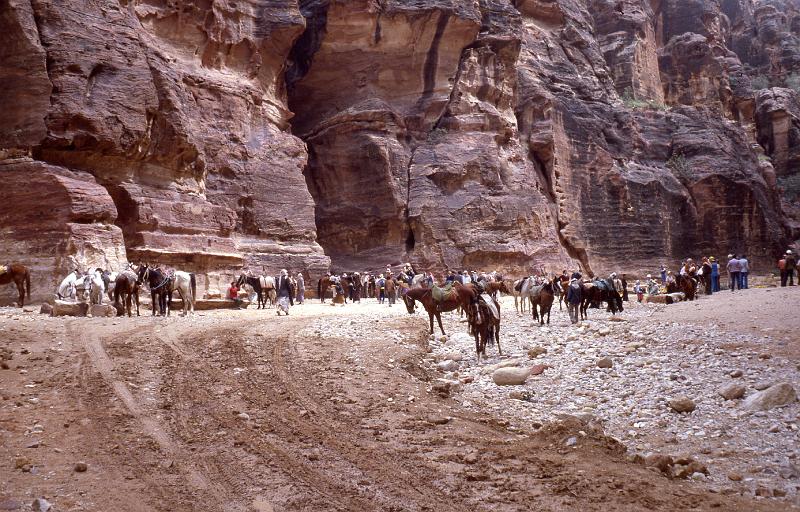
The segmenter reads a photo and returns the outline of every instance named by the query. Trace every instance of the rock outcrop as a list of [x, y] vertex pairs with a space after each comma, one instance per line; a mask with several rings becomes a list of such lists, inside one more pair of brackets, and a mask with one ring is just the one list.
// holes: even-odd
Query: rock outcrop
[[582, 265], [587, 271], [638, 270], [681, 257], [744, 251], [755, 261], [768, 261], [799, 233], [787, 219], [787, 186], [798, 172], [796, 88], [800, 88], [799, 9], [794, 0], [249, 0], [240, 2], [0, 0], [0, 109], [0, 171], [4, 179], [0, 218], [5, 240], [0, 257], [32, 265], [35, 278], [34, 295], [43, 299], [71, 266], [120, 266], [124, 260], [147, 260], [198, 272], [200, 290], [221, 289], [235, 271], [305, 270], [310, 278], [325, 270], [374, 269], [409, 260], [427, 269], [482, 268], [518, 272]]

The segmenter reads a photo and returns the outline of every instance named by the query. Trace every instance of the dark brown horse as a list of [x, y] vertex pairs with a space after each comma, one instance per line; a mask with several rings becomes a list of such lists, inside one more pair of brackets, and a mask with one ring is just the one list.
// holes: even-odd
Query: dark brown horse
[[615, 315], [618, 311], [618, 306], [621, 305], [621, 297], [612, 284], [605, 281], [595, 280], [590, 282], [586, 282], [582, 284], [582, 295], [583, 299], [580, 307], [581, 319], [587, 319], [587, 311], [590, 306], [598, 308], [600, 303], [605, 302], [608, 304], [608, 310]]
[[544, 317], [547, 313], [547, 322], [549, 326], [551, 309], [555, 299], [555, 288], [558, 284], [558, 277], [537, 287], [533, 288], [530, 294], [530, 298], [532, 306], [532, 315], [535, 320], [539, 320], [541, 326], [544, 324]]
[[19, 297], [18, 301], [19, 307], [23, 307], [26, 291], [28, 300], [30, 300], [30, 271], [24, 265], [18, 264], [12, 264], [6, 267], [5, 272], [0, 273], [0, 285], [5, 284], [9, 284], [13, 282], [16, 286], [18, 291]]
[[668, 285], [667, 289], [668, 293], [683, 292], [686, 297], [686, 300], [693, 301], [696, 299], [698, 284], [696, 277], [684, 276], [679, 274], [675, 276], [675, 283]]
[[498, 301], [491, 297], [492, 304], [487, 303], [481, 295], [475, 306], [476, 312], [471, 317], [469, 325], [471, 334], [475, 337], [476, 345], [476, 349], [478, 360], [482, 357], [486, 358], [486, 348], [487, 344], [492, 345], [497, 344], [499, 354], [502, 355], [499, 338], [500, 324], [500, 305]]
[[[118, 312], [118, 316], [123, 316], [126, 310], [129, 317], [132, 316], [131, 311], [132, 301], [135, 301], [137, 316], [140, 316], [139, 307], [139, 282], [136, 274], [131, 271], [124, 271], [118, 275], [115, 282], [114, 295], [114, 305]], [[124, 302], [119, 302], [121, 297]]]
[[508, 282], [504, 280], [505, 281], [498, 281], [488, 282], [484, 284], [485, 293], [488, 293], [492, 298], [496, 300], [498, 291], [499, 292], [510, 295], [512, 294], [511, 290], [508, 285]]
[[478, 294], [472, 285], [462, 285], [458, 283], [454, 283], [449, 293], [446, 294], [441, 301], [434, 300], [434, 288], [412, 288], [407, 290], [402, 296], [407, 308], [409, 314], [413, 314], [415, 310], [415, 302], [420, 302], [423, 306], [429, 315], [431, 334], [434, 334], [434, 328], [433, 319], [436, 318], [442, 334], [446, 335], [443, 328], [440, 313], [445, 312], [454, 311], [460, 307], [467, 311], [469, 316], [477, 299]]

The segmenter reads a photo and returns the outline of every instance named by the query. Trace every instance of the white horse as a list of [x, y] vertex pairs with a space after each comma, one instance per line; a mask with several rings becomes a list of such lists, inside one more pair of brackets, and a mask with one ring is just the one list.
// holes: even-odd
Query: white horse
[[[183, 306], [183, 315], [186, 316], [189, 312], [194, 313], [194, 309], [196, 292], [196, 285], [195, 274], [182, 271], [175, 271], [170, 292], [169, 301], [171, 303], [172, 292], [177, 291], [181, 297]], [[169, 310], [172, 309], [170, 304]]]
[[105, 285], [102, 270], [98, 268], [89, 275], [90, 283], [90, 304], [102, 304], [103, 300], [103, 296], [105, 293]]
[[81, 300], [85, 301], [88, 296], [88, 290], [90, 283], [88, 280], [88, 275], [81, 276], [78, 270], [74, 270], [67, 275], [58, 287], [56, 294], [58, 299], [62, 299]]

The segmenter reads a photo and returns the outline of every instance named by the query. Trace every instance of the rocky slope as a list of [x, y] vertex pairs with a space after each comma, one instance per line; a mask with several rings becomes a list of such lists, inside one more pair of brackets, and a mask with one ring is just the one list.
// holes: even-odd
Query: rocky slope
[[597, 273], [620, 267], [633, 270], [691, 255], [746, 250], [755, 260], [768, 260], [795, 236], [791, 202], [797, 192], [800, 129], [796, 88], [800, 89], [800, 3], [796, 0], [217, 0], [205, 2], [81, 0], [0, 0], [0, 170], [4, 179], [0, 216], [4, 239], [0, 259], [30, 263], [37, 271], [35, 293], [42, 297], [71, 266], [117, 266], [122, 260], [150, 260], [199, 272], [201, 288], [219, 288], [239, 268], [273, 272], [282, 267], [307, 270], [313, 277], [325, 269], [377, 268], [410, 259], [427, 268], [493, 267], [515, 271], [580, 264]]

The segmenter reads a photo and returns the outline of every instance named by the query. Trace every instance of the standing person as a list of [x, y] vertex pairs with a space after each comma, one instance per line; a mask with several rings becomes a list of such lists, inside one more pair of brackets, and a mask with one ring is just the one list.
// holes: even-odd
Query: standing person
[[298, 304], [304, 304], [304, 294], [305, 292], [304, 277], [302, 273], [298, 272], [296, 277], [297, 289], [297, 300]]
[[740, 288], [739, 276], [740, 272], [740, 267], [739, 260], [732, 254], [728, 255], [729, 260], [727, 264], [726, 268], [729, 274], [730, 290], [734, 292], [738, 284]]
[[719, 264], [713, 256], [709, 259], [711, 266], [711, 274], [712, 288], [712, 292], [720, 292], [720, 285], [719, 281], [720, 277], [719, 270]]
[[[787, 274], [788, 282], [788, 286], [794, 286], [794, 272], [797, 262], [795, 257], [791, 250], [787, 250], [785, 259], [786, 261], [785, 265]], [[798, 284], [800, 284], [800, 276], [798, 279]]]
[[780, 274], [781, 283], [781, 287], [785, 287], [787, 285], [787, 281], [788, 275], [786, 271], [786, 256], [782, 254], [781, 259], [778, 260], [777, 264]]
[[710, 295], [713, 293], [712, 288], [713, 279], [712, 268], [709, 258], [705, 257], [704, 256], [701, 268], [702, 276], [704, 281], [705, 287], [705, 291], [706, 295]]
[[243, 300], [238, 297], [239, 289], [236, 285], [236, 282], [231, 282], [230, 285], [231, 285], [228, 291], [227, 296], [228, 299], [233, 301], [237, 309], [243, 309], [241, 308]]
[[289, 314], [289, 309], [290, 305], [293, 305], [292, 292], [287, 270], [282, 269], [276, 280], [277, 304], [278, 308], [276, 312], [279, 317], [282, 311], [288, 316]]
[[739, 258], [740, 268], [740, 289], [748, 289], [748, 277], [750, 269], [750, 263], [747, 258], [743, 253]]
[[572, 325], [575, 324], [579, 321], [579, 310], [582, 299], [582, 288], [579, 280], [574, 278], [570, 280], [567, 292], [567, 306]]
[[662, 263], [660, 270], [662, 285], [666, 287], [667, 281], [667, 270], [666, 266]]
[[378, 298], [379, 304], [383, 304], [385, 300], [385, 279], [384, 274], [380, 274], [378, 279], [376, 281], [376, 286], [378, 289]]

